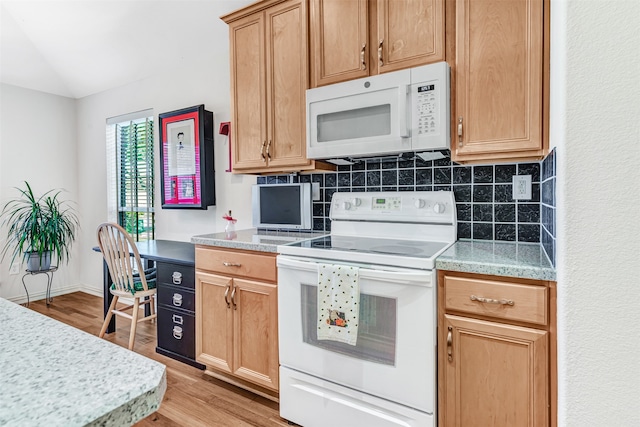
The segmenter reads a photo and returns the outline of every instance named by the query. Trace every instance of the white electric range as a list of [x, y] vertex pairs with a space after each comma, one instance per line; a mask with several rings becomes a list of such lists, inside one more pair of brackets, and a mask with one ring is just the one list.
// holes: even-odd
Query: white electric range
[[[455, 200], [452, 192], [388, 192], [344, 193], [333, 194], [330, 213], [332, 232], [328, 235], [278, 247], [278, 279], [280, 374], [280, 416], [306, 427], [333, 425], [364, 426], [436, 426], [436, 285], [435, 258], [455, 242], [457, 226]], [[359, 291], [359, 315], [356, 345], [318, 338], [318, 268], [323, 265], [353, 267], [358, 269]]]

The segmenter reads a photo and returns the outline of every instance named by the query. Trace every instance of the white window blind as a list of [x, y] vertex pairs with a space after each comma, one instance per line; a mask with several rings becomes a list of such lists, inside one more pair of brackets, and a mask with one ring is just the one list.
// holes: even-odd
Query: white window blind
[[107, 147], [109, 192], [109, 221], [116, 221], [128, 231], [136, 241], [142, 241], [154, 238], [154, 143], [153, 139], [154, 129], [153, 113], [150, 109], [145, 111], [109, 119], [107, 121]]

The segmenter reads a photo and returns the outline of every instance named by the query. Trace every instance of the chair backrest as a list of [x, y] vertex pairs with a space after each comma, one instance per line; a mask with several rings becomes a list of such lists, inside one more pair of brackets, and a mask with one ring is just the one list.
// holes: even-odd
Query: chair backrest
[[[111, 223], [103, 223], [98, 226], [97, 233], [98, 243], [109, 271], [115, 289], [135, 293], [135, 283], [140, 283], [145, 291], [148, 290], [148, 286], [139, 252], [132, 238], [126, 231], [126, 230], [117, 224]], [[134, 266], [137, 270], [138, 274], [134, 271]]]

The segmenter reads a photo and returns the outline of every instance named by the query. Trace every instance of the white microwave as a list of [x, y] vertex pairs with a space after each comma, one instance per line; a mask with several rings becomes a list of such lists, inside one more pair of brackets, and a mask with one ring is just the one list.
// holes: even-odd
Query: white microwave
[[252, 186], [252, 219], [253, 227], [257, 228], [307, 230], [312, 229], [312, 185], [308, 183], [290, 183], [286, 184], [258, 184]]
[[446, 62], [427, 65], [306, 90], [307, 154], [309, 158], [319, 159], [390, 154], [412, 151], [420, 151], [448, 149], [450, 144], [450, 70]]

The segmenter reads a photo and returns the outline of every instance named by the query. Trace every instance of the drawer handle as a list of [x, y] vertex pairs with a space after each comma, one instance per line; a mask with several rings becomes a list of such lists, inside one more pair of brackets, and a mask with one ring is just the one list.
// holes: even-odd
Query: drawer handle
[[471, 295], [470, 298], [471, 301], [476, 301], [484, 303], [497, 304], [503, 305], [514, 306], [514, 301], [512, 300], [501, 299], [501, 300], [494, 299], [481, 297], [478, 297], [474, 295]]
[[180, 325], [184, 324], [183, 323], [183, 317], [179, 315], [174, 314], [173, 313], [172, 318], [173, 323]]
[[178, 307], [182, 306], [182, 295], [178, 293], [174, 293], [173, 296], [172, 301], [173, 299], [173, 305], [178, 306]]
[[452, 332], [452, 327], [450, 326], [448, 327], [447, 342], [447, 349], [448, 361], [451, 362], [453, 361], [453, 357], [452, 348], [453, 344], [452, 339], [453, 341]]
[[182, 339], [183, 335], [183, 331], [181, 327], [178, 326], [174, 326], [173, 331], [173, 337], [179, 340]]
[[224, 261], [226, 262], [223, 262], [223, 265], [227, 267], [240, 267], [241, 265], [240, 263], [228, 262]]
[[228, 297], [230, 286], [227, 286], [225, 289], [224, 298], [227, 305], [227, 308], [230, 308], [230, 303]]
[[180, 272], [174, 271], [172, 277], [173, 284], [177, 284], [178, 285], [182, 283], [182, 275]]

